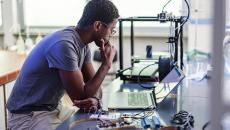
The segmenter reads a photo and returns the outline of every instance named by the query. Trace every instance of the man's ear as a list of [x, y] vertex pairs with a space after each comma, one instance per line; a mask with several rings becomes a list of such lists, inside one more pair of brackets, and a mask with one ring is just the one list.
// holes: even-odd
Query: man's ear
[[100, 21], [96, 21], [93, 23], [93, 27], [96, 32], [100, 30], [101, 26], [101, 22]]

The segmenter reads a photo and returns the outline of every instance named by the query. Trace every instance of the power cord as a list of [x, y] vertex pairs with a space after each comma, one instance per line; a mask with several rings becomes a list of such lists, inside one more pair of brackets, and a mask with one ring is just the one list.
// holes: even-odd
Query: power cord
[[163, 6], [162, 11], [163, 12], [165, 7], [173, 0], [170, 0]]
[[125, 69], [116, 71], [118, 72], [116, 75], [116, 77], [119, 77], [122, 73], [126, 71], [126, 70], [133, 69], [133, 66], [127, 68]]
[[[142, 84], [141, 84], [140, 80], [140, 76], [143, 71], [147, 68], [156, 64], [158, 63], [154, 63], [149, 65], [148, 65], [141, 69], [141, 70], [138, 75], [137, 81], [139, 86], [145, 89], [151, 89], [155, 87], [156, 86], [151, 87], [147, 86], [145, 86]], [[156, 72], [153, 73], [154, 76], [158, 71], [158, 69], [154, 71]], [[159, 81], [160, 80], [156, 77], [153, 77], [157, 80], [155, 81]]]
[[[190, 7], [187, 1], [188, 0], [184, 0], [187, 6], [188, 10], [187, 16], [185, 20], [180, 26], [175, 29], [175, 30], [179, 28], [180, 28], [179, 33], [180, 36], [181, 32], [181, 27], [183, 27], [183, 26], [188, 20], [190, 16]], [[178, 37], [179, 37], [179, 36], [178, 35]]]
[[149, 106], [143, 109], [145, 110], [142, 111], [132, 115], [128, 114], [127, 116], [127, 114], [123, 114], [122, 117], [124, 118], [128, 118], [137, 119], [137, 120], [145, 118], [150, 116], [154, 114], [154, 110], [157, 108], [152, 105]]
[[[183, 61], [183, 41], [182, 36], [183, 38], [182, 34], [183, 36], [182, 31], [182, 29], [184, 25], [188, 20], [190, 16], [190, 7], [187, 1], [188, 0], [184, 0], [187, 6], [188, 11], [186, 19], [180, 24], [181, 25], [176, 28], [175, 29], [176, 32], [179, 27], [179, 32], [175, 37], [176, 40], [180, 38], [182, 39], [180, 39], [181, 47], [181, 56], [180, 54], [181, 60], [181, 68], [184, 66]], [[180, 18], [183, 19], [183, 17]]]
[[184, 110], [181, 111], [173, 116], [172, 121], [171, 119], [171, 123], [175, 125], [180, 128], [188, 130], [191, 130], [194, 126], [194, 119], [193, 115], [192, 115], [186, 111], [182, 111]]
[[212, 121], [209, 121], [207, 122], [203, 125], [202, 130], [205, 130], [210, 123]]

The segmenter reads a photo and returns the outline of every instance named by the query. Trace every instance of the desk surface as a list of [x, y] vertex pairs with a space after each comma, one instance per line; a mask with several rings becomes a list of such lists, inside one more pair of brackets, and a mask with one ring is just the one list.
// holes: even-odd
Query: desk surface
[[0, 85], [5, 84], [13, 80], [15, 80], [25, 59], [26, 56], [24, 55], [20, 55], [15, 52], [4, 51], [0, 51]]
[[[209, 102], [208, 95], [208, 81], [209, 80], [205, 79], [201, 81], [195, 81], [188, 79], [185, 78], [182, 83], [182, 85], [177, 88], [176, 95], [169, 98], [159, 105], [156, 111], [164, 123], [169, 124], [170, 122], [171, 117], [178, 112], [178, 111], [183, 110], [187, 111], [193, 115], [194, 117], [195, 122], [194, 127], [195, 130], [202, 129], [203, 125], [209, 121], [209, 107], [208, 100]], [[107, 88], [104, 89], [103, 94], [103, 104], [105, 110], [107, 108], [109, 96], [111, 92], [122, 91], [123, 91], [125, 87], [121, 88], [122, 84], [122, 82], [118, 79], [117, 79]], [[79, 119], [79, 114], [76, 113], [75, 115], [68, 119], [62, 124], [57, 128], [57, 130], [68, 129], [69, 125], [75, 120]], [[132, 89], [137, 89], [134, 87], [139, 87], [134, 85]]]

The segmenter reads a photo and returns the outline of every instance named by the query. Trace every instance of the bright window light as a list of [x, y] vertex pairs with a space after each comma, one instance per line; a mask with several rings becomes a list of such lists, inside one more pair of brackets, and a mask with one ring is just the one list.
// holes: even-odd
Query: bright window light
[[85, 6], [86, 2], [87, 1], [81, 0], [24, 0], [25, 2], [24, 6], [25, 18], [25, 22], [26, 26], [72, 26], [76, 25], [82, 14], [84, 6]]
[[[157, 14], [161, 13], [164, 6], [169, 0], [112, 0], [113, 2], [117, 7], [122, 18], [123, 17], [127, 17], [144, 16], [157, 16]], [[176, 16], [180, 16], [181, 14], [180, 12], [182, 8], [181, 6], [182, 4], [182, 0], [171, 0], [168, 5], [164, 8], [164, 11], [166, 11], [169, 13], [171, 13]], [[138, 26], [167, 26], [170, 24], [166, 23], [164, 24], [160, 24], [157, 22], [145, 22], [145, 24], [139, 22], [135, 22], [135, 25]], [[129, 23], [125, 23], [124, 26], [129, 26]]]
[[2, 7], [1, 9], [2, 5], [2, 2], [0, 2], [0, 26], [2, 26]]
[[[156, 16], [162, 11], [163, 7], [169, 0], [112, 0], [119, 10], [121, 17], [139, 16]], [[182, 1], [180, 0], [171, 0], [171, 1], [164, 9], [164, 11], [171, 12], [175, 15], [179, 16], [180, 15], [181, 5]]]
[[[25, 2], [24, 8], [25, 16], [25, 24], [28, 26], [61, 26], [76, 25], [82, 14], [83, 10], [84, 7], [87, 2], [87, 0], [24, 0]], [[117, 7], [121, 16], [121, 17], [142, 16], [156, 16], [162, 11], [163, 7], [168, 1], [169, 0], [112, 0], [113, 2]], [[164, 11], [171, 12], [174, 14], [172, 15], [180, 16], [181, 5], [182, 1], [180, 0], [171, 0], [171, 1], [164, 9]], [[157, 23], [145, 22], [147, 23], [143, 26], [155, 25]], [[143, 25], [143, 23], [139, 25], [137, 22], [138, 26], [139, 26]]]

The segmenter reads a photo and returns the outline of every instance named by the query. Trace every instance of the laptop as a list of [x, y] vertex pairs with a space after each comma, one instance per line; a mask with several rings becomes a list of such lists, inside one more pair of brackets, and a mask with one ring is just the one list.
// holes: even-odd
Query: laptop
[[160, 103], [172, 92], [174, 88], [178, 88], [177, 87], [180, 83], [184, 77], [184, 75], [182, 71], [179, 68], [175, 67], [168, 73], [168, 74], [152, 91], [132, 92], [121, 92], [111, 93], [110, 96], [108, 105], [108, 109], [145, 109], [150, 108], [148, 109], [154, 108]]

